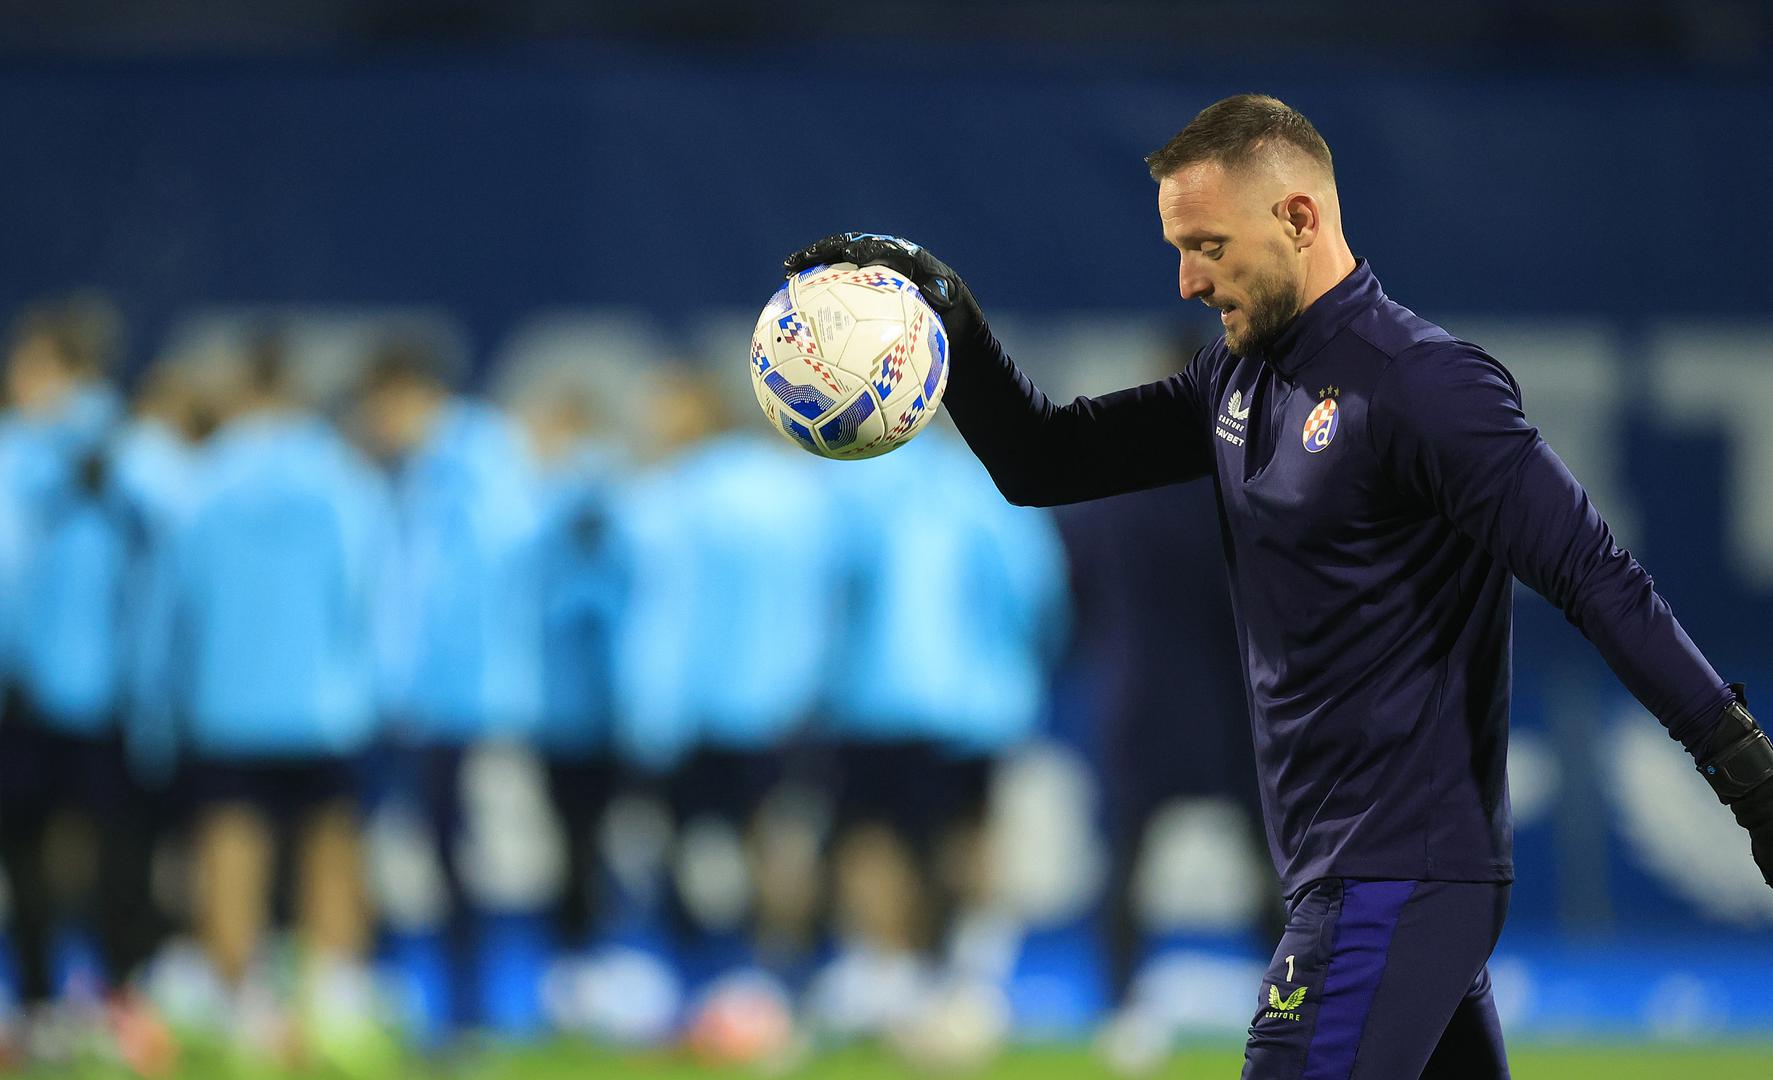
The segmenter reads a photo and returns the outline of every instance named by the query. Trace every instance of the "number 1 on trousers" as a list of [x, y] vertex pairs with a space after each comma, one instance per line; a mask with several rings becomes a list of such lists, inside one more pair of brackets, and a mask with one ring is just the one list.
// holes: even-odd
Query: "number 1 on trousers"
[[1287, 974], [1286, 979], [1289, 983], [1294, 981], [1294, 967], [1295, 955], [1289, 955], [1284, 958], [1287, 965]]

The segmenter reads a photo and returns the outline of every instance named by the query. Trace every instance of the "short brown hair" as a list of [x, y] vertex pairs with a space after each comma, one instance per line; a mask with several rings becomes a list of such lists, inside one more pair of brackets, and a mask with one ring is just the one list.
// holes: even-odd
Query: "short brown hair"
[[81, 292], [35, 304], [18, 315], [11, 328], [11, 344], [14, 348], [27, 341], [39, 340], [47, 344], [62, 369], [78, 377], [95, 378], [102, 376], [115, 364], [121, 343], [121, 321], [116, 308], [107, 297], [95, 292]]
[[358, 386], [359, 393], [365, 395], [393, 388], [421, 387], [436, 391], [448, 392], [457, 382], [459, 373], [454, 357], [437, 335], [417, 326], [386, 333], [372, 348], [363, 367]]
[[1207, 161], [1217, 162], [1229, 169], [1247, 165], [1259, 152], [1278, 143], [1297, 148], [1333, 174], [1332, 157], [1327, 143], [1304, 115], [1272, 96], [1251, 93], [1225, 98], [1207, 107], [1158, 150], [1145, 157], [1153, 179], [1162, 179], [1189, 165]]

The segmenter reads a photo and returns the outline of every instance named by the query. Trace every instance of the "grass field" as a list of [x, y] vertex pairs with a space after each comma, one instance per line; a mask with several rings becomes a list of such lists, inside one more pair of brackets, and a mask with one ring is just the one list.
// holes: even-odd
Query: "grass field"
[[[387, 1080], [434, 1077], [445, 1080], [597, 1080], [633, 1077], [637, 1080], [706, 1080], [717, 1077], [768, 1077], [772, 1080], [908, 1080], [925, 1075], [878, 1051], [858, 1049], [815, 1058], [792, 1070], [708, 1069], [677, 1053], [621, 1057], [566, 1045], [481, 1053], [444, 1060], [410, 1062], [385, 1072]], [[1773, 1043], [1726, 1046], [1620, 1045], [1605, 1048], [1523, 1047], [1510, 1052], [1514, 1080], [1763, 1080], [1773, 1076]], [[1084, 1049], [1051, 1048], [1015, 1050], [984, 1071], [956, 1074], [981, 1080], [1084, 1080], [1116, 1076], [1099, 1059]], [[1237, 1047], [1195, 1049], [1180, 1053], [1150, 1077], [1154, 1080], [1236, 1079], [1242, 1059]], [[179, 1080], [332, 1080], [347, 1075], [329, 1070], [295, 1071], [241, 1068], [216, 1058], [188, 1057], [176, 1074]], [[28, 1080], [75, 1077], [112, 1080], [125, 1074], [101, 1067], [23, 1073]]]

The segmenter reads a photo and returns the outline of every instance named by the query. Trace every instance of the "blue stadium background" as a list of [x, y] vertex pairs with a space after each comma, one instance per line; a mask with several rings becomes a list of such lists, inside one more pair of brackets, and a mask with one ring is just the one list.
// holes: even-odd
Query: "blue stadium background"
[[[1528, 412], [1571, 461], [1698, 642], [1725, 674], [1773, 696], [1773, 407], [1773, 304], [1756, 189], [1773, 171], [1773, 82], [1764, 63], [1704, 64], [1646, 53], [1470, 57], [1419, 45], [1341, 55], [1217, 48], [1205, 26], [1197, 36], [1149, 44], [821, 39], [432, 44], [172, 56], [131, 50], [23, 53], [0, 65], [0, 119], [9, 163], [0, 172], [0, 316], [38, 295], [97, 285], [122, 305], [135, 366], [234, 312], [278, 310], [309, 318], [417, 311], [455, 333], [477, 377], [491, 383], [545, 322], [587, 312], [623, 329], [627, 361], [640, 365], [693, 349], [740, 381], [742, 344], [713, 356], [772, 290], [786, 249], [842, 227], [897, 231], [928, 243], [967, 276], [1009, 347], [1057, 394], [1105, 390], [1128, 380], [1201, 319], [1178, 304], [1141, 157], [1212, 99], [1249, 88], [1274, 93], [1309, 114], [1335, 149], [1350, 239], [1398, 300], [1497, 351], [1526, 386]], [[1524, 590], [1518, 602], [1516, 701], [1519, 884], [1496, 978], [1537, 1031], [1773, 1031], [1773, 1000], [1739, 992], [1773, 961], [1773, 905], [1745, 890], [1746, 845], [1682, 760], [1560, 616]], [[1081, 690], [1059, 686], [1049, 713], [1053, 734], [1100, 758]]]

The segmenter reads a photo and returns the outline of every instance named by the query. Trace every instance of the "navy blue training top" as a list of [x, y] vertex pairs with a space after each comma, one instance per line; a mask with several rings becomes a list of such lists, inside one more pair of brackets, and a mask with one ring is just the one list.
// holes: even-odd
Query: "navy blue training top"
[[1561, 608], [1634, 694], [1691, 753], [1711, 733], [1732, 693], [1687, 636], [1639, 563], [1619, 547], [1582, 488], [1523, 415], [1518, 384], [1499, 361], [1389, 300], [1363, 260], [1345, 279], [1307, 308], [1263, 355], [1232, 356], [1222, 338], [1199, 352], [1185, 370], [1160, 382], [1056, 407], [1021, 374], [986, 330], [958, 346], [945, 401], [962, 433], [1008, 500], [1033, 506], [1070, 503], [1212, 475], [1214, 480], [1253, 731], [1268, 843], [1286, 893], [1326, 876], [1499, 882], [1513, 878], [1505, 764], [1511, 677], [1512, 578], [1518, 577]]

